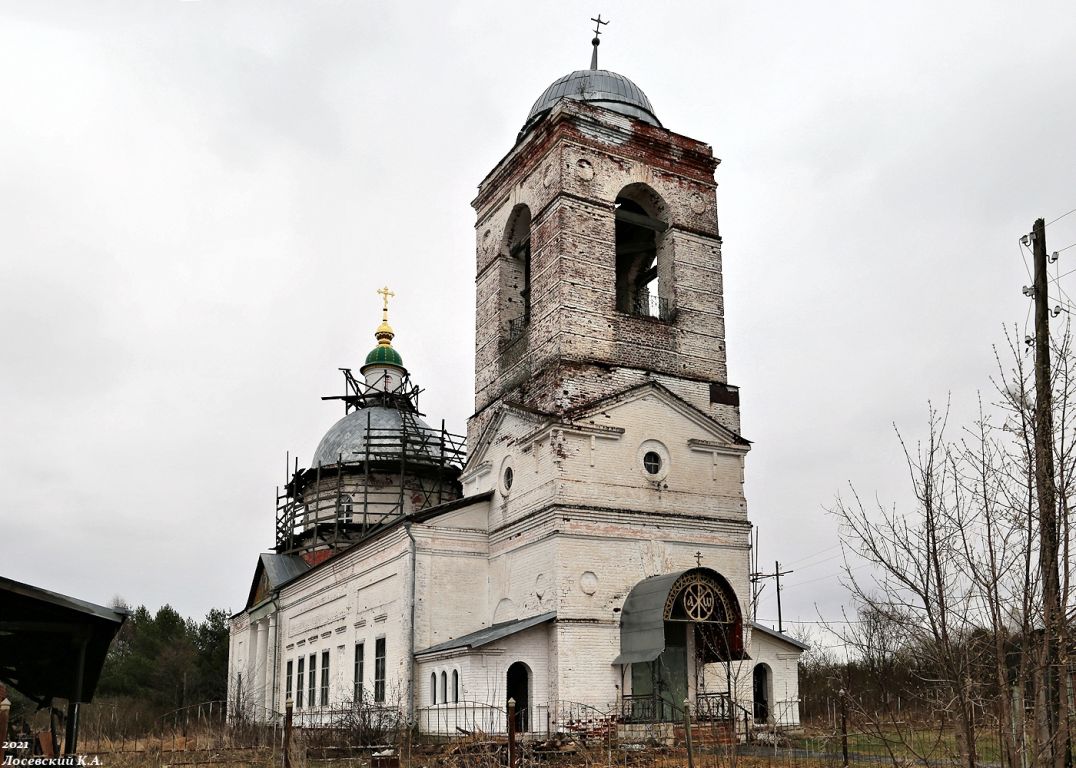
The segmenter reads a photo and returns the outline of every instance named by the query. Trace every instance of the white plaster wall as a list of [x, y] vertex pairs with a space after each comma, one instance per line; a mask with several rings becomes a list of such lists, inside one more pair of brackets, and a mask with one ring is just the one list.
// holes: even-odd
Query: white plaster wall
[[[318, 656], [317, 686], [320, 702], [321, 654], [327, 649], [330, 654], [330, 687], [329, 708], [340, 708], [352, 703], [354, 678], [354, 649], [357, 642], [365, 643], [364, 687], [366, 700], [372, 702], [375, 666], [375, 648], [377, 637], [386, 639], [386, 705], [404, 705], [410, 667], [407, 629], [410, 621], [408, 583], [410, 563], [410, 543], [405, 531], [397, 529], [363, 547], [343, 553], [281, 591], [277, 636], [281, 645], [278, 660], [277, 695], [278, 709], [283, 709], [287, 660], [293, 661], [293, 676], [297, 670], [298, 657]], [[312, 709], [304, 692], [304, 710]]]
[[798, 662], [802, 652], [799, 648], [754, 628], [750, 633], [749, 654], [752, 660], [735, 666], [737, 700], [752, 713], [754, 700], [753, 681], [753, 669], [756, 664], [766, 664], [770, 671], [770, 724], [789, 727], [799, 726], [800, 720], [800, 703], [798, 683]]
[[[506, 726], [504, 721], [508, 698], [506, 690], [508, 668], [515, 662], [524, 662], [530, 670], [529, 689], [530, 699], [526, 704], [530, 712], [532, 730], [544, 730], [551, 703], [550, 638], [555, 629], [553, 623], [546, 623], [523, 631], [472, 651], [446, 653], [417, 663], [417, 678], [421, 683], [418, 693], [417, 719], [422, 730], [447, 733], [454, 732], [457, 725], [468, 729], [479, 727], [486, 731], [501, 732]], [[450, 688], [452, 669], [460, 670], [460, 702], [432, 703], [430, 695], [430, 675], [446, 671]]]

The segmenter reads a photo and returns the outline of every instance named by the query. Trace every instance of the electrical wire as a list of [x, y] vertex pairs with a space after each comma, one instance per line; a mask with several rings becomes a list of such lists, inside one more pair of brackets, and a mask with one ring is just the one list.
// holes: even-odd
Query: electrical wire
[[1021, 239], [1018, 239], [1018, 250], [1020, 254], [1029, 279], [1033, 284], [1034, 279], [1027, 261], [1026, 255], [1024, 252], [1025, 247]]
[[1059, 220], [1073, 213], [1076, 213], [1076, 209], [1073, 209], [1051, 221], [1046, 223], [1045, 226], [1049, 226]]
[[840, 542], [822, 550], [812, 553], [786, 564], [788, 568], [812, 559], [817, 556], [831, 551], [842, 546]]

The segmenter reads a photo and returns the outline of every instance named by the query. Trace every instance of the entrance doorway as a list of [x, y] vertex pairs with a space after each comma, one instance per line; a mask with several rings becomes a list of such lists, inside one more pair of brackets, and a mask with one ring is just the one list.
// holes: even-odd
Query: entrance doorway
[[764, 723], [769, 721], [770, 705], [769, 699], [770, 679], [770, 672], [768, 666], [764, 664], [757, 664], [753, 671], [753, 684], [754, 718], [756, 722]]
[[506, 690], [507, 694], [506, 699], [514, 699], [516, 708], [515, 721], [516, 732], [525, 732], [529, 730], [529, 703], [530, 669], [524, 662], [515, 662], [507, 670]]

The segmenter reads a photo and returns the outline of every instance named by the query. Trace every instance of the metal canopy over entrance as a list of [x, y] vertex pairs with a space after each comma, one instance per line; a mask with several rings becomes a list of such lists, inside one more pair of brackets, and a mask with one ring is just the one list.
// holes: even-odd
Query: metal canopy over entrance
[[631, 590], [624, 604], [621, 620], [621, 652], [612, 664], [619, 665], [656, 660], [666, 648], [666, 621], [691, 622], [710, 626], [708, 633], [715, 654], [724, 657], [716, 660], [738, 660], [744, 658], [742, 619], [736, 595], [724, 577], [709, 568], [696, 568], [652, 577], [642, 581]]
[[[621, 651], [613, 665], [630, 665], [631, 695], [624, 697], [625, 717], [631, 720], [665, 721], [682, 717], [683, 702], [689, 697], [691, 675], [706, 664], [725, 663], [727, 673], [729, 662], [744, 659], [742, 618], [737, 598], [727, 580], [713, 570], [701, 567], [645, 579], [633, 588], [626, 599], [621, 618]], [[705, 705], [722, 720], [730, 713], [730, 690], [710, 695], [714, 700]], [[696, 705], [703, 705], [701, 697], [696, 695]]]

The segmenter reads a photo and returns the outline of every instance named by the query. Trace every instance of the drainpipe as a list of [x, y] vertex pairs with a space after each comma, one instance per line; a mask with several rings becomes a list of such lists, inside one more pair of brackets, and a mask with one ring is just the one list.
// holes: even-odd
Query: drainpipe
[[413, 724], [415, 715], [414, 700], [414, 687], [415, 665], [414, 661], [415, 643], [415, 615], [416, 593], [416, 541], [412, 533], [410, 521], [405, 521], [404, 529], [410, 541], [410, 558], [409, 581], [410, 604], [409, 625], [407, 634], [408, 640], [408, 648], [407, 663], [409, 667], [406, 686], [408, 723]]

